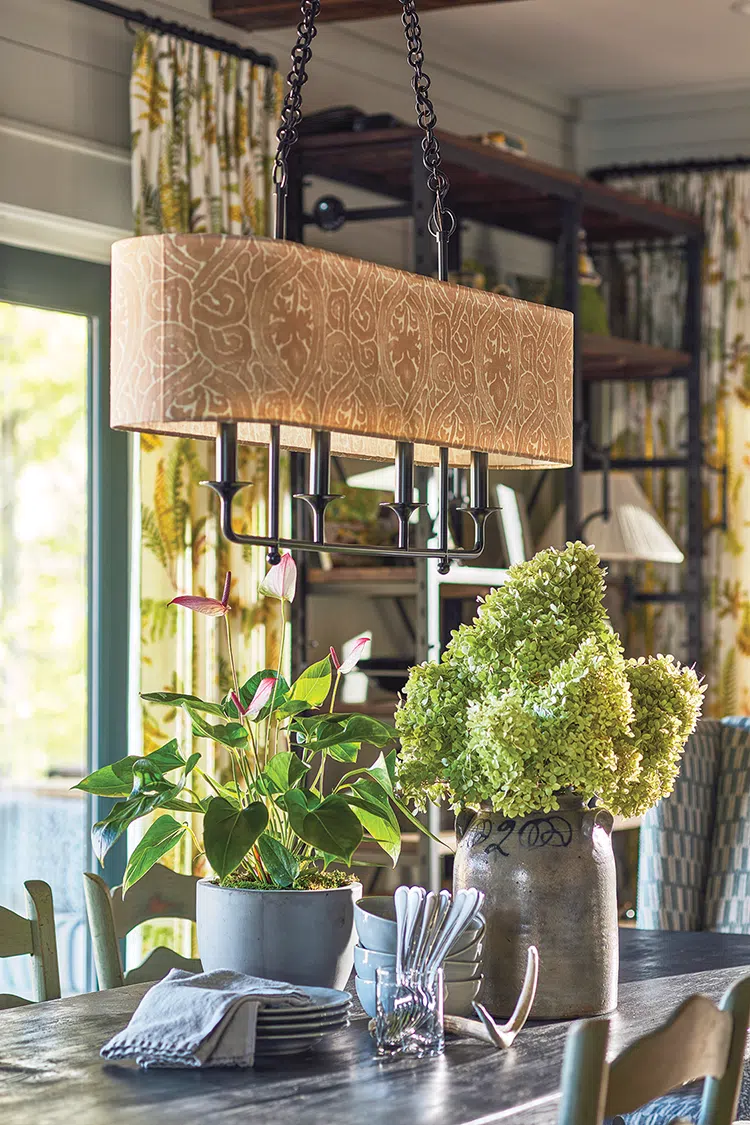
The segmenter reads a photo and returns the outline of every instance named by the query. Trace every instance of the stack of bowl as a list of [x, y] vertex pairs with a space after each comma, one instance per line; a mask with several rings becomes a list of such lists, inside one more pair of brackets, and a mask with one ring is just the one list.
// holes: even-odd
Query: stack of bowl
[[[359, 941], [355, 948], [356, 990], [363, 1008], [371, 1019], [375, 1014], [375, 997], [376, 969], [381, 968], [396, 968], [396, 928], [394, 900], [392, 896], [370, 896], [360, 899], [355, 905], [355, 922]], [[443, 965], [446, 991], [444, 1009], [446, 1014], [468, 1016], [472, 1014], [472, 1003], [477, 996], [482, 982], [481, 969], [482, 938], [484, 931], [484, 923], [480, 916], [454, 942]]]

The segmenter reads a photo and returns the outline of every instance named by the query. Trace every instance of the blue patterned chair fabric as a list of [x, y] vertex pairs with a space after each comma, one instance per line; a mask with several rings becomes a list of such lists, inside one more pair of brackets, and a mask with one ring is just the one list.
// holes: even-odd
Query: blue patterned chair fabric
[[[637, 926], [646, 929], [687, 930], [712, 930], [721, 932], [750, 933], [750, 717], [702, 721], [687, 745], [673, 794], [647, 813], [640, 834], [637, 913]], [[626, 1125], [665, 1125], [677, 1117], [698, 1121], [699, 1098], [685, 1092], [660, 1099], [622, 1119]], [[745, 1072], [738, 1113], [746, 1119], [750, 1105], [750, 1079]]]
[[616, 1116], [604, 1125], [667, 1125], [677, 1119], [681, 1119], [690, 1122], [697, 1122], [700, 1110], [700, 1095], [679, 1093], [665, 1096], [652, 1102], [647, 1106], [622, 1116]]
[[641, 830], [638, 883], [637, 926], [647, 929], [688, 930], [708, 929], [724, 932], [750, 933], [750, 718], [732, 718], [721, 720], [703, 720], [688, 742], [673, 794], [647, 813]]

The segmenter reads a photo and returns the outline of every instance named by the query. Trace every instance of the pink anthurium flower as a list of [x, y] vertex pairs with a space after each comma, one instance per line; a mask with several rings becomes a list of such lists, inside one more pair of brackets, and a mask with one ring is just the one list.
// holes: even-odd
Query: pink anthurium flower
[[174, 598], [169, 604], [179, 605], [192, 611], [211, 617], [226, 616], [229, 610], [228, 600], [231, 583], [231, 572], [227, 572], [225, 580], [223, 595], [221, 600], [199, 596], [185, 595]]
[[367, 635], [358, 639], [355, 643], [346, 659], [339, 663], [336, 652], [332, 646], [330, 650], [330, 655], [338, 675], [344, 675], [352, 671], [356, 666], [363, 655], [365, 649], [370, 642], [371, 638]]
[[231, 692], [231, 698], [240, 715], [244, 718], [247, 714], [252, 718], [256, 717], [270, 698], [273, 692], [276, 681], [275, 677], [270, 676], [261, 680], [248, 707], [244, 708], [236, 692]]
[[259, 594], [276, 598], [286, 602], [292, 602], [295, 596], [297, 576], [297, 567], [290, 553], [285, 553], [281, 558], [280, 562], [270, 568], [258, 589]]

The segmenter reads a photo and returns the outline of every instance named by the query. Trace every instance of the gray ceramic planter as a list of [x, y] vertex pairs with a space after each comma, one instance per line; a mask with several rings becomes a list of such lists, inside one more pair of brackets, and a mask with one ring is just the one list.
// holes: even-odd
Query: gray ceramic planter
[[259, 890], [223, 888], [210, 879], [201, 879], [197, 887], [196, 916], [199, 953], [205, 971], [223, 968], [271, 979], [306, 985], [343, 989], [352, 971], [354, 946], [356, 942], [353, 907], [364, 891], [360, 882], [334, 890]]
[[588, 809], [580, 798], [567, 794], [560, 796], [560, 809], [552, 813], [538, 812], [516, 820], [496, 813], [461, 814], [457, 821], [458, 846], [454, 868], [454, 889], [476, 887], [485, 892], [484, 982], [478, 998], [498, 1017], [509, 1017], [522, 987], [529, 944], [538, 946], [540, 960], [539, 979], [532, 1019], [567, 1019], [600, 1015], [616, 1008], [619, 948], [615, 866], [611, 843], [612, 815], [603, 809]]

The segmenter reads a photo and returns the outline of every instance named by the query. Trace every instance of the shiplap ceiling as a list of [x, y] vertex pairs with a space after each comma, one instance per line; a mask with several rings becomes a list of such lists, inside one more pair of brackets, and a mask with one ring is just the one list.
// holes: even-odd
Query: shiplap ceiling
[[[747, 83], [750, 76], [750, 18], [730, 11], [730, 0], [528, 0], [522, 3], [483, 4], [438, 12], [425, 12], [422, 18], [426, 56], [459, 72], [501, 78], [517, 78], [576, 96], [662, 88], [714, 86]], [[399, 16], [338, 25], [361, 37], [392, 47], [399, 36]], [[398, 10], [397, 0], [382, 0], [384, 9], [391, 5]]]

